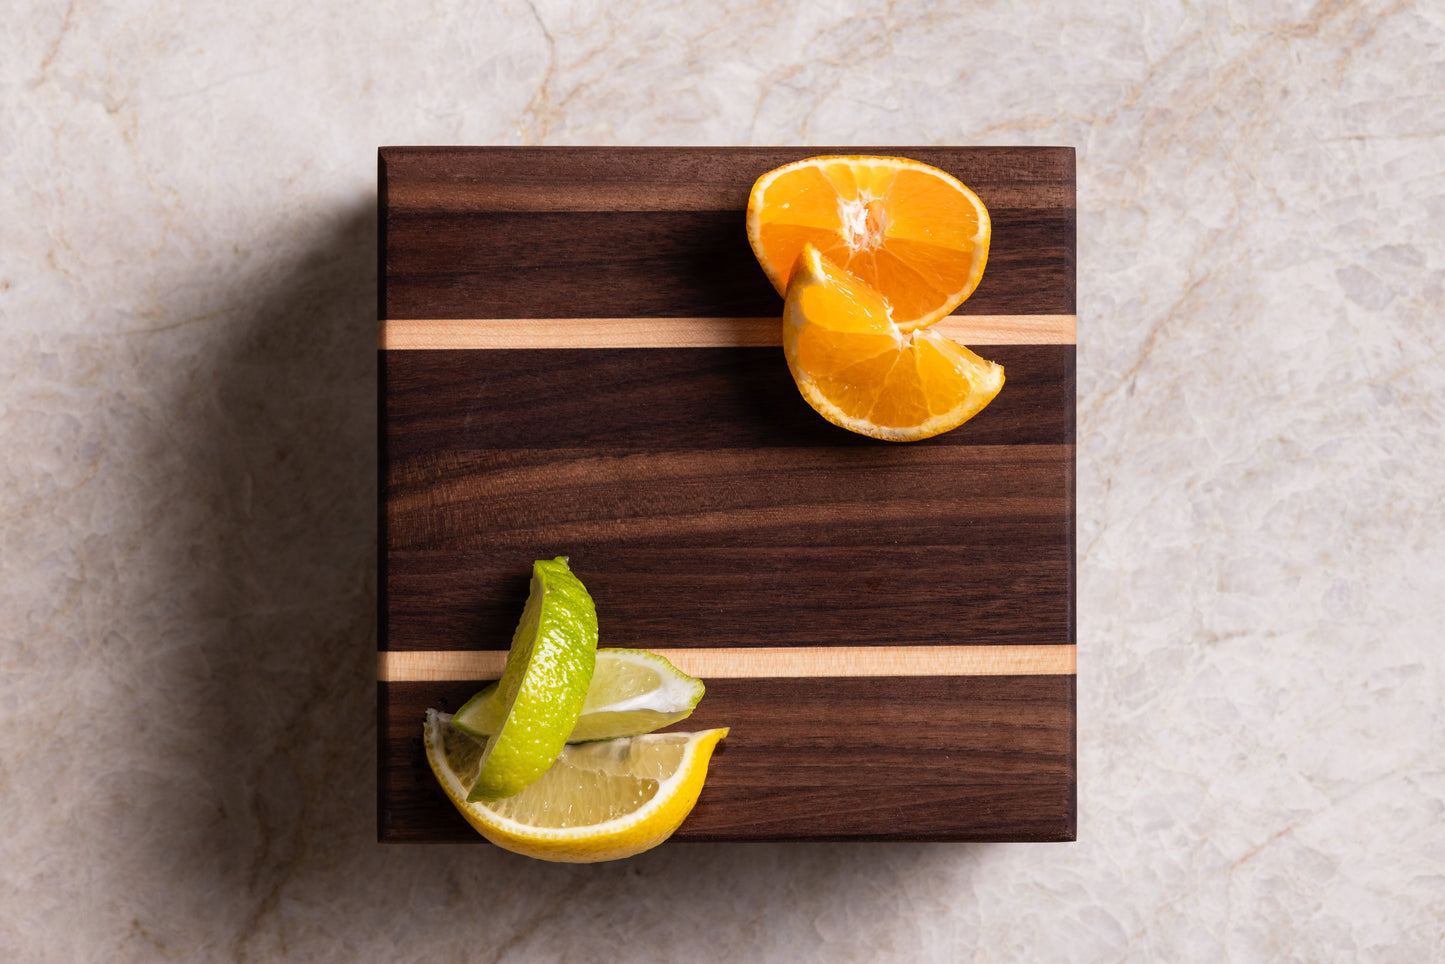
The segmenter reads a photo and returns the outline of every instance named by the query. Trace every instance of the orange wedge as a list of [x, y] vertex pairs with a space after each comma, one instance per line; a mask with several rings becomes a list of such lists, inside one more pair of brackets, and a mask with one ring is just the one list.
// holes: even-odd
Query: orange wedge
[[779, 294], [786, 294], [790, 274], [808, 243], [879, 293], [893, 309], [893, 320], [903, 332], [930, 325], [948, 314], [974, 292], [985, 270], [992, 227], [985, 205], [972, 190], [942, 170], [901, 157], [827, 156], [806, 159], [771, 170], [756, 181], [749, 199], [746, 228], [753, 251]]
[[999, 393], [1004, 381], [1004, 369], [929, 329], [904, 331], [892, 319], [888, 302], [809, 244], [805, 244], [787, 290], [783, 330], [785, 356], [794, 380], [805, 400], [829, 422], [863, 435], [893, 441], [911, 441], [931, 437], [957, 427], [978, 413]]

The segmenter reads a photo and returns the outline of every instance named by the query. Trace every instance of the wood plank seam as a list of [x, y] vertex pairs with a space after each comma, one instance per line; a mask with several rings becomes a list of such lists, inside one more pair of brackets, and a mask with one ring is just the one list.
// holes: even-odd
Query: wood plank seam
[[[729, 318], [679, 317], [665, 318], [387, 319], [379, 322], [378, 343], [381, 350], [635, 348], [777, 347], [782, 345], [780, 318]], [[1071, 345], [1076, 343], [1076, 315], [981, 315], [977, 316], [949, 316], [933, 326], [933, 330], [966, 345]]]
[[[1074, 645], [1026, 645], [958, 646], [691, 648], [653, 649], [684, 672], [704, 679], [951, 676], [1072, 675], [1076, 674], [1076, 649]], [[484, 681], [500, 677], [507, 655], [504, 651], [379, 651], [378, 656], [378, 680], [384, 682]]]

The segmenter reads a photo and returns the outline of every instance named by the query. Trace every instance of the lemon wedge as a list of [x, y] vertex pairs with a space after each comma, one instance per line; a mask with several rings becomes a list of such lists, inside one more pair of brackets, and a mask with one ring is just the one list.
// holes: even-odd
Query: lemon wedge
[[692, 733], [662, 733], [565, 746], [551, 767], [521, 792], [496, 801], [468, 801], [468, 795], [484, 755], [484, 744], [453, 725], [450, 715], [430, 709], [423, 728], [427, 759], [448, 799], [480, 834], [499, 847], [538, 859], [562, 862], [596, 862], [630, 857], [663, 843], [691, 812], [699, 796], [715, 745], [729, 732], [725, 727]]

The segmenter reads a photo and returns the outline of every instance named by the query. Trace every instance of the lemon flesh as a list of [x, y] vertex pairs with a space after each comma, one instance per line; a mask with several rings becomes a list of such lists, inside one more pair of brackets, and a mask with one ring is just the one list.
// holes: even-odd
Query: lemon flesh
[[586, 698], [594, 670], [597, 639], [597, 623], [594, 603], [583, 585], [570, 570], [565, 556], [550, 561], [540, 560], [534, 564], [530, 593], [514, 636], [496, 695], [500, 720], [479, 757], [467, 795], [469, 800], [496, 800], [519, 793], [548, 771], [574, 729]]
[[429, 709], [423, 729], [427, 759], [445, 794], [479, 834], [500, 847], [538, 859], [566, 862], [593, 862], [624, 858], [655, 847], [670, 837], [696, 805], [714, 748], [727, 733], [726, 727], [693, 733], [651, 734], [564, 747], [547, 773], [519, 793], [499, 801], [469, 801], [466, 787], [472, 785], [485, 754], [482, 743], [453, 725], [451, 716]]
[[[706, 691], [702, 681], [683, 673], [661, 655], [638, 649], [600, 648], [596, 652], [595, 670], [582, 709], [568, 742], [575, 743], [639, 735], [679, 722], [690, 715]], [[453, 725], [483, 740], [498, 730], [503, 718], [500, 683], [494, 683], [474, 696], [456, 712]]]

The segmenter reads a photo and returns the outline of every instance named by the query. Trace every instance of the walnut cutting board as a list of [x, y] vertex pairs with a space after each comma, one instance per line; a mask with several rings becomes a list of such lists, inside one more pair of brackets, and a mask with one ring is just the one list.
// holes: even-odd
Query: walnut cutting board
[[[656, 649], [707, 683], [707, 696], [681, 730], [728, 725], [699, 803], [675, 840], [1073, 840], [1075, 831], [1075, 174], [1072, 148], [890, 148], [829, 149], [384, 148], [380, 153], [380, 331], [382, 602], [379, 665], [379, 837], [388, 841], [480, 840], [435, 787], [419, 741], [426, 707], [452, 711], [499, 670], [525, 598], [532, 560], [566, 554], [597, 602], [602, 645]], [[794, 159], [825, 153], [894, 153], [945, 168], [974, 189], [991, 210], [993, 238], [987, 270], [975, 295], [941, 326], [1007, 371], [1004, 390], [982, 414], [950, 434], [903, 446], [853, 435], [824, 422], [798, 396], [781, 354], [781, 303], [749, 251], [743, 218], [749, 189], [759, 174]]]

